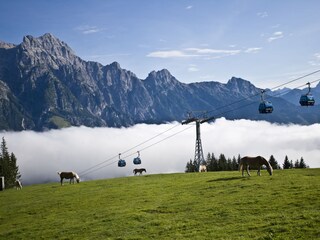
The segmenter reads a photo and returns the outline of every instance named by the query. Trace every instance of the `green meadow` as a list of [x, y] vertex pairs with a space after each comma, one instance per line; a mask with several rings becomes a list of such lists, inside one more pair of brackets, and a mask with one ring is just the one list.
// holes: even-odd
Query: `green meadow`
[[252, 177], [242, 177], [240, 172], [220, 172], [163, 174], [136, 176], [83, 182], [74, 185], [67, 182], [61, 187], [59, 182], [53, 183], [27, 186], [20, 190], [11, 189], [0, 192], [0, 239], [135, 239], [320, 239], [320, 169], [294, 169], [290, 170], [275, 170], [273, 176], [269, 176], [265, 170], [259, 178], [252, 170]]

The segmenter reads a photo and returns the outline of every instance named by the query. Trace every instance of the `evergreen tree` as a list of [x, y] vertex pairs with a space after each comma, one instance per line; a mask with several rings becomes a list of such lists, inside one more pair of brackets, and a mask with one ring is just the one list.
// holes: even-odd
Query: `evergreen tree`
[[290, 161], [289, 161], [287, 156], [285, 156], [285, 159], [283, 165], [283, 169], [290, 169], [291, 168], [291, 164]]
[[212, 158], [212, 162], [213, 170], [211, 171], [218, 171], [219, 170], [219, 166], [218, 159], [213, 156]]
[[2, 139], [1, 146], [1, 156], [0, 154], [1, 162], [1, 173], [0, 173], [4, 178], [5, 188], [7, 188], [9, 187], [10, 179], [10, 169], [9, 164], [10, 160], [10, 156], [8, 152], [8, 150], [5, 139], [4, 140], [4, 136]]
[[308, 167], [305, 163], [303, 157], [301, 157], [299, 164], [299, 168], [307, 168]]
[[[21, 177], [21, 175], [19, 171], [19, 166], [17, 164], [17, 159], [14, 153], [11, 153], [10, 158], [10, 163], [11, 175], [15, 178], [13, 178], [14, 180], [22, 178]], [[15, 183], [15, 182], [16, 181], [12, 182]]]
[[238, 170], [239, 166], [239, 165], [235, 157], [233, 155], [231, 166], [231, 170]]
[[193, 172], [194, 171], [194, 167], [191, 158], [189, 162], [187, 162], [185, 171], [186, 173], [189, 172]]
[[278, 163], [274, 157], [275, 156], [271, 155], [269, 161], [269, 162], [273, 169], [279, 169], [280, 167]]
[[226, 164], [226, 169], [224, 170], [231, 171], [232, 169], [232, 160], [229, 158], [228, 157]]
[[0, 148], [1, 148], [0, 155], [0, 176], [4, 177], [5, 188], [9, 188], [14, 186], [16, 179], [19, 179], [21, 176], [20, 172], [19, 174], [19, 169], [17, 165], [17, 160], [14, 154], [9, 155], [9, 154], [6, 142], [3, 136], [2, 140]]
[[190, 162], [187, 163], [186, 170], [185, 172], [197, 172], [197, 162], [194, 160], [193, 162], [190, 158]]
[[290, 168], [292, 169], [294, 166], [292, 159], [290, 162]]
[[213, 152], [210, 156], [210, 153], [208, 153], [207, 158], [207, 171], [213, 171], [213, 159], [215, 158]]
[[297, 159], [294, 164], [294, 168], [300, 168], [299, 160]]
[[220, 154], [218, 162], [218, 171], [223, 171], [227, 170], [227, 160], [224, 154]]

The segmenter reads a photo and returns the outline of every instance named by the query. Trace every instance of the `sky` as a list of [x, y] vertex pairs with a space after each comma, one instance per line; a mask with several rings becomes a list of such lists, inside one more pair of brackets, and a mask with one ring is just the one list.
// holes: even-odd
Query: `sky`
[[[233, 76], [243, 78], [262, 88], [272, 88], [297, 77], [320, 69], [320, 0], [282, 0], [278, 1], [262, 0], [163, 0], [159, 1], [151, 0], [54, 0], [0, 0], [0, 40], [5, 42], [19, 44], [25, 35], [37, 37], [49, 32], [68, 44], [82, 60], [99, 62], [104, 65], [117, 61], [122, 68], [132, 71], [141, 79], [145, 79], [151, 71], [167, 68], [180, 82], [186, 83], [208, 81], [226, 82]], [[320, 74], [308, 80], [311, 81], [320, 78]]]
[[[194, 157], [196, 129], [195, 124], [183, 125], [176, 122], [171, 124], [154, 125], [140, 124], [127, 128], [100, 128], [74, 127], [58, 130], [52, 130], [40, 133], [31, 131], [15, 132], [2, 132], [1, 135], [5, 138], [9, 153], [13, 152], [17, 157], [23, 185], [47, 182], [59, 182], [58, 171], [77, 171], [82, 181], [129, 176], [133, 176], [133, 168], [146, 168], [148, 174], [152, 174], [184, 172], [187, 162]], [[264, 121], [238, 120], [228, 120], [221, 118], [212, 123], [201, 124], [201, 139], [205, 158], [208, 153], [213, 153], [217, 158], [222, 153], [228, 158], [237, 157], [239, 153], [242, 157], [263, 155], [268, 161], [272, 154], [281, 166], [286, 156], [294, 162], [302, 157], [310, 168], [320, 168], [320, 124], [314, 124], [309, 126], [272, 124]], [[127, 161], [126, 167], [122, 168], [117, 167], [118, 153], [122, 153], [121, 158]], [[138, 156], [137, 151], [140, 151], [141, 165], [133, 165], [133, 158]], [[241, 176], [240, 172], [234, 171], [234, 176]], [[274, 171], [275, 176], [278, 171]]]

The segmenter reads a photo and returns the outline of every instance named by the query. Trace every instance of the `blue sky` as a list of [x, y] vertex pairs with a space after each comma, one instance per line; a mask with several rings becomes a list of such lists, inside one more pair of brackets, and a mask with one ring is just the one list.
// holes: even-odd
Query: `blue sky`
[[[25, 34], [37, 37], [49, 32], [68, 44], [81, 59], [100, 62], [104, 65], [117, 61], [122, 67], [135, 73], [141, 79], [146, 78], [149, 72], [166, 68], [180, 81], [185, 83], [205, 81], [227, 82], [232, 76], [240, 77], [250, 81], [259, 87], [273, 87], [310, 72], [320, 69], [320, 0], [280, 0], [276, 1], [264, 0], [158, 0], [67, 0], [38, 0], [0, 0], [0, 41], [19, 44]], [[320, 78], [320, 74], [309, 79], [311, 81]], [[292, 87], [300, 86], [302, 83], [295, 83]]]

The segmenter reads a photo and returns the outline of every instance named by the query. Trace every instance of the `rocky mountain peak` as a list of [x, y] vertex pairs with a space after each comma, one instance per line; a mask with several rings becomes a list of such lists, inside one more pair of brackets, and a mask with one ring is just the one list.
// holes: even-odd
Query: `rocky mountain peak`
[[226, 87], [235, 92], [237, 92], [246, 95], [250, 95], [255, 94], [260, 91], [253, 85], [253, 84], [248, 81], [241, 78], [233, 77], [227, 82]]
[[51, 34], [47, 33], [37, 38], [30, 35], [28, 35], [23, 38], [23, 42], [19, 45], [22, 52], [24, 56], [23, 56], [21, 64], [24, 65], [32, 63], [33, 64], [41, 64], [46, 63], [56, 69], [60, 66], [64, 64], [75, 64], [79, 59], [68, 45]]
[[156, 85], [174, 85], [179, 83], [179, 81], [173, 76], [171, 74], [167, 69], [163, 69], [159, 71], [154, 71], [150, 72], [146, 80], [147, 81], [151, 81], [156, 83]]
[[8, 49], [13, 48], [17, 45], [9, 43], [2, 42], [0, 39], [0, 48]]
[[167, 69], [163, 69], [159, 71], [153, 71], [149, 73], [149, 76], [157, 79], [169, 79], [174, 78], [171, 74]]
[[109, 66], [113, 68], [120, 69], [121, 69], [121, 68], [119, 63], [115, 61], [116, 62], [112, 62]]

